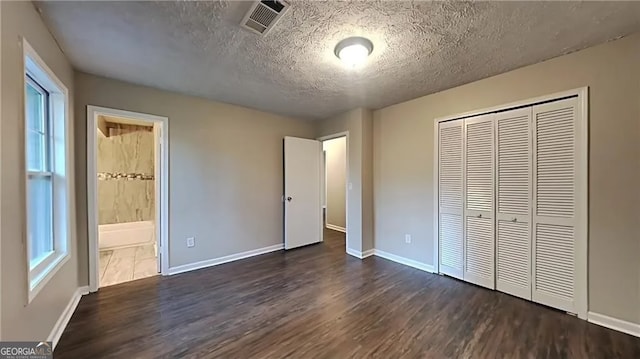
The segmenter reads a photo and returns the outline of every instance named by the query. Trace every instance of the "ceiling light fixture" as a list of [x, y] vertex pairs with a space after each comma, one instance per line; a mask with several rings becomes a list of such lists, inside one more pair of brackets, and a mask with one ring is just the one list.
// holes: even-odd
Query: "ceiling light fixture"
[[364, 63], [373, 50], [373, 45], [371, 41], [362, 37], [350, 37], [340, 41], [336, 46], [334, 50], [335, 55], [349, 67], [354, 68]]

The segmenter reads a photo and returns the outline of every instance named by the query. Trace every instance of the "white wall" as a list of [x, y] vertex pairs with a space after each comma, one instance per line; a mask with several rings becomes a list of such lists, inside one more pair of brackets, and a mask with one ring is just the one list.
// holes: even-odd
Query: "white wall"
[[346, 137], [340, 137], [323, 142], [323, 149], [326, 155], [325, 174], [326, 181], [325, 185], [326, 191], [326, 221], [327, 225], [331, 225], [346, 230]]
[[[375, 225], [375, 248], [427, 264], [432, 264], [434, 243], [432, 225], [434, 221], [433, 202], [434, 119], [441, 117], [526, 99], [589, 85], [590, 141], [589, 158], [589, 310], [631, 322], [640, 323], [640, 174], [640, 33], [628, 37], [445, 91], [374, 111]], [[405, 232], [414, 235], [411, 245], [404, 242]]]
[[[68, 89], [70, 98], [69, 121], [73, 125], [73, 98], [74, 92], [73, 69], [44, 24], [31, 2], [9, 2], [1, 1], [1, 10], [2, 95], [1, 147], [1, 219], [2, 225], [0, 233], [2, 239], [1, 278], [1, 294], [2, 340], [45, 340], [48, 336], [78, 287], [78, 266], [76, 246], [75, 221], [72, 225], [69, 251], [71, 257], [29, 304], [28, 297], [25, 212], [26, 208], [25, 198], [24, 129], [24, 87], [23, 52], [20, 39], [24, 37]], [[76, 186], [70, 178], [72, 210], [69, 217], [75, 219], [74, 199]], [[70, 152], [75, 153], [72, 145]]]

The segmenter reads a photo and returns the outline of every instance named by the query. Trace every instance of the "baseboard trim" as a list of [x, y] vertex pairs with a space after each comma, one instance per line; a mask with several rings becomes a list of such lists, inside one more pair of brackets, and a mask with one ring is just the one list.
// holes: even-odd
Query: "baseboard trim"
[[387, 252], [377, 249], [374, 250], [374, 255], [394, 262], [415, 268], [421, 270], [431, 273], [435, 273], [434, 266], [420, 262], [410, 259], [403, 257]]
[[346, 252], [348, 254], [357, 258], [362, 259], [362, 252], [352, 249], [347, 247]]
[[367, 250], [363, 252], [362, 253], [362, 258], [366, 258], [375, 254], [375, 249], [369, 249], [371, 250]]
[[331, 224], [327, 223], [326, 223], [325, 227], [328, 229], [330, 229], [338, 231], [345, 233], [346, 233], [346, 228]]
[[255, 256], [272, 252], [285, 249], [283, 244], [279, 244], [248, 251], [247, 251], [226, 256], [192, 263], [169, 268], [168, 275], [172, 275], [209, 267], [218, 265]]
[[608, 328], [614, 330], [628, 334], [633, 336], [640, 337], [640, 324], [630, 322], [594, 312], [588, 312], [587, 318], [588, 322]]
[[374, 255], [374, 249], [367, 250], [363, 252], [359, 251], [349, 248], [347, 248], [347, 254], [348, 254], [357, 258], [362, 259], [366, 258], [370, 256]]
[[76, 289], [69, 302], [57, 321], [46, 341], [51, 341], [54, 349], [58, 343], [71, 318], [77, 307], [82, 296], [89, 293], [89, 286], [84, 286]]

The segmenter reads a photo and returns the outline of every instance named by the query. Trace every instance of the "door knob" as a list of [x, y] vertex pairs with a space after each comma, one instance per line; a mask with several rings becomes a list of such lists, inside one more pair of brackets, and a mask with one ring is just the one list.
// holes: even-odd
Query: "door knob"
[[515, 216], [512, 220], [512, 222], [515, 222], [513, 223], [517, 222], [517, 218]]
[[289, 202], [293, 201], [292, 200], [292, 197], [288, 197], [285, 199]]
[[482, 214], [478, 214], [477, 218], [482, 218]]

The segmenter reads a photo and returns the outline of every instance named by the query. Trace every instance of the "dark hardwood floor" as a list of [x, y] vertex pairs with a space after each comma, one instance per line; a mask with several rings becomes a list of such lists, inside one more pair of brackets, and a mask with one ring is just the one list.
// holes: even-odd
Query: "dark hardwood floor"
[[370, 257], [362, 261], [345, 254], [344, 235], [329, 230], [323, 243], [285, 252], [277, 252], [193, 272], [167, 277], [152, 277], [100, 289], [99, 293], [83, 297], [54, 353], [54, 358], [192, 358], [529, 358], [640, 358], [640, 339], [595, 325], [560, 312], [494, 291], [487, 290], [449, 278], [424, 272], [376, 257]]

